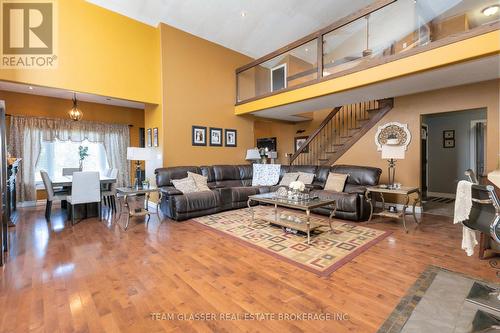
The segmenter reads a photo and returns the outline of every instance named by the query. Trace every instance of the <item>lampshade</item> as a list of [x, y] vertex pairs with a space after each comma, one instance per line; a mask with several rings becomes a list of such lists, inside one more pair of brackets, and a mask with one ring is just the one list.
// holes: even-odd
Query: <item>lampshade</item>
[[382, 145], [382, 159], [387, 159], [385, 160], [394, 159], [404, 159], [405, 157], [405, 147], [403, 146], [389, 145]]
[[277, 152], [273, 151], [271, 151], [267, 153], [267, 157], [271, 159], [276, 159], [277, 157]]
[[127, 147], [127, 160], [139, 161], [143, 161], [152, 160], [156, 158], [156, 154], [154, 149], [150, 148], [149, 148]]
[[254, 148], [250, 149], [248, 149], [246, 155], [246, 160], [259, 160], [261, 157], [258, 149]]

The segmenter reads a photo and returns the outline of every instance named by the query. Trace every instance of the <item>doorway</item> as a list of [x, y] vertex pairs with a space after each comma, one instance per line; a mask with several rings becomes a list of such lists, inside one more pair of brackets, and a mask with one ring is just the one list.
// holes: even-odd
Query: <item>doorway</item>
[[474, 109], [426, 115], [422, 116], [421, 123], [421, 185], [424, 201], [424, 211], [431, 214], [453, 216], [456, 187], [459, 181], [467, 179], [464, 173], [468, 169], [472, 169], [480, 177], [486, 173], [486, 156], [487, 116], [486, 109]]

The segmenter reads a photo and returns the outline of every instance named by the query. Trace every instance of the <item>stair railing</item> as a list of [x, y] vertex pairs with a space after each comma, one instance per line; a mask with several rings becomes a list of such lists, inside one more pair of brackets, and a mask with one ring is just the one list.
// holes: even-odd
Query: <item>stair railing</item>
[[329, 161], [328, 155], [333, 154], [337, 151], [351, 138], [353, 131], [358, 130], [367, 123], [370, 118], [370, 111], [379, 109], [379, 101], [368, 101], [366, 102], [352, 104], [334, 108], [323, 121], [320, 125], [309, 137], [306, 141], [291, 157], [289, 161], [289, 165], [318, 165]]

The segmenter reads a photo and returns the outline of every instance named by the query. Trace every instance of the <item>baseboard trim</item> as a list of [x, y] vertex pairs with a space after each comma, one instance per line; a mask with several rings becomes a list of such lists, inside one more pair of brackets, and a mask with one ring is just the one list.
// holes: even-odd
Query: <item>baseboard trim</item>
[[427, 195], [428, 196], [432, 197], [436, 197], [447, 198], [454, 199], [456, 198], [456, 194], [452, 193], [448, 193], [434, 192], [429, 192], [428, 190]]

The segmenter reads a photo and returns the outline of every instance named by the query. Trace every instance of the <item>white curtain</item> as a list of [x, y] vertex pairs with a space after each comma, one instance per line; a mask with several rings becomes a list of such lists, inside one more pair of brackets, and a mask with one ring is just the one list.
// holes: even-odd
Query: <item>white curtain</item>
[[36, 201], [35, 168], [40, 153], [42, 140], [51, 142], [57, 140], [64, 141], [81, 142], [85, 140], [96, 143], [102, 143], [105, 148], [109, 166], [119, 170], [119, 175], [117, 180], [118, 186], [123, 186], [129, 178], [129, 164], [126, 158], [126, 153], [130, 136], [128, 125], [111, 124], [85, 121], [76, 122], [71, 120], [20, 116], [11, 116], [8, 148], [11, 155], [22, 159], [22, 166], [19, 172], [18, 193], [20, 201]]

